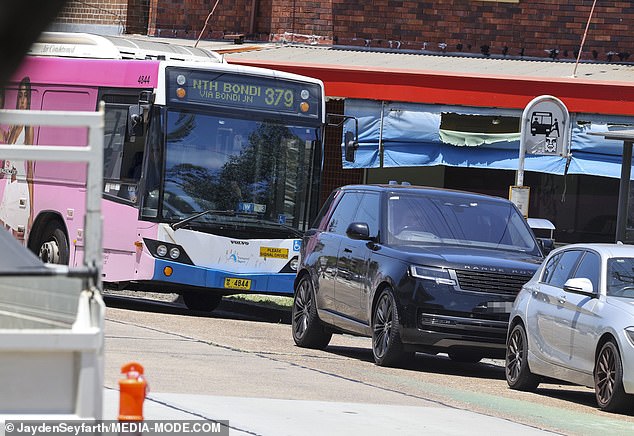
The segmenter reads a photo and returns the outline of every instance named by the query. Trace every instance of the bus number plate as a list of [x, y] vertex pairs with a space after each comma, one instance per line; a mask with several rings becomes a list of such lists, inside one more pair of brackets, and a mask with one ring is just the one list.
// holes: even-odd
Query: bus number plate
[[224, 288], [230, 289], [249, 290], [251, 287], [251, 279], [231, 278], [224, 278]]

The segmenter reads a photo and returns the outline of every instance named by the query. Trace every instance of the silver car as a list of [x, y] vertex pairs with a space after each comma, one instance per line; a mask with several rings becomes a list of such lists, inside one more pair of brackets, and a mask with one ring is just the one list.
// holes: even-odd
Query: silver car
[[507, 338], [506, 365], [506, 380], [512, 389], [534, 391], [544, 376], [594, 388], [599, 407], [606, 411], [618, 412], [631, 408], [634, 391], [634, 246], [619, 244], [573, 244], [553, 250], [544, 261], [531, 280], [524, 285], [513, 304]]

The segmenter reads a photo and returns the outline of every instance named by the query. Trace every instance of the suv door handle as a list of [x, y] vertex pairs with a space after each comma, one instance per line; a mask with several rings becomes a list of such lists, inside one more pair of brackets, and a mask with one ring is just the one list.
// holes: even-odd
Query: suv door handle
[[348, 248], [344, 248], [344, 252], [347, 253], [352, 253], [352, 250]]
[[560, 304], [564, 304], [566, 301], [566, 296], [564, 295], [560, 295], [562, 296], [559, 296], [558, 300]]

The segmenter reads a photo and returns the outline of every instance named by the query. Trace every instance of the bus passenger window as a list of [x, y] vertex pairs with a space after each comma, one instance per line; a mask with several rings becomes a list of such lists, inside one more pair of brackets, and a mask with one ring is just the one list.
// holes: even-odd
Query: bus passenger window
[[125, 113], [120, 109], [107, 104], [105, 113], [104, 138], [104, 179], [118, 179], [120, 174], [121, 162], [123, 151], [123, 146], [125, 134]]

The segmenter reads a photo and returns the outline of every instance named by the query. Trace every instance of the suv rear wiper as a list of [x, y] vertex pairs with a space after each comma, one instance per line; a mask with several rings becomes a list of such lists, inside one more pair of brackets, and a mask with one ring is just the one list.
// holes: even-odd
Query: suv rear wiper
[[180, 221], [170, 224], [170, 226], [174, 231], [182, 227], [189, 222], [198, 218], [205, 215], [210, 214], [229, 216], [233, 216], [237, 213], [235, 211], [227, 210], [217, 210], [211, 209], [201, 212], [200, 212], [185, 218]]

